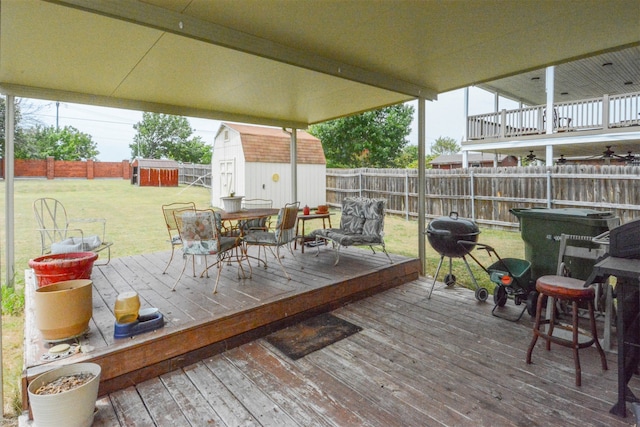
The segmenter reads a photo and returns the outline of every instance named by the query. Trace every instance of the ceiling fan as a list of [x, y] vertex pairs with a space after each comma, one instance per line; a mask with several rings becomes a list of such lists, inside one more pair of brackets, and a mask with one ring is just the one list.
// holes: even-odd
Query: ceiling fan
[[561, 165], [563, 165], [567, 163], [567, 159], [565, 158], [563, 154], [561, 154], [559, 158], [556, 160], [556, 164]]
[[601, 159], [608, 163], [613, 159], [618, 160], [622, 160], [629, 163], [635, 161], [636, 157], [629, 151], [627, 155], [623, 156], [616, 154], [614, 150], [612, 150], [612, 145], [606, 146], [606, 150], [602, 152], [601, 156], [593, 156], [588, 159]]
[[542, 159], [537, 158], [534, 153], [533, 150], [530, 150], [529, 153], [525, 158], [528, 162], [532, 162], [537, 161], [544, 162], [544, 160]]
[[628, 164], [636, 164], [640, 163], [640, 157], [637, 156], [631, 153], [633, 152], [629, 151], [627, 152], [629, 153], [625, 156], [619, 156]]

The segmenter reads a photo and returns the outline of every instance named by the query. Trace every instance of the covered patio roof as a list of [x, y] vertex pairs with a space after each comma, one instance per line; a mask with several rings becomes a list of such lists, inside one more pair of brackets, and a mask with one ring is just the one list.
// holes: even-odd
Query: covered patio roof
[[223, 120], [302, 128], [315, 123], [417, 98], [435, 99], [437, 94], [640, 43], [640, 2], [636, 0], [584, 0], [559, 2], [552, 0], [498, 1], [363, 1], [219, 0], [156, 0], [136, 1], [62, 0], [0, 0], [0, 92], [11, 95], [125, 108]]

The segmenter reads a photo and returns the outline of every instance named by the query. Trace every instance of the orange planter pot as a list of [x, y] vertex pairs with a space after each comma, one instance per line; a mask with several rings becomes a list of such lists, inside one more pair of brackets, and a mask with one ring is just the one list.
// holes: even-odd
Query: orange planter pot
[[89, 322], [92, 316], [92, 280], [80, 279], [60, 282], [36, 289], [34, 300], [34, 307], [36, 326], [41, 332], [44, 339], [48, 341], [57, 341], [76, 337], [83, 334], [88, 328]]
[[46, 255], [30, 260], [28, 264], [34, 271], [37, 281], [38, 287], [46, 286], [55, 283], [68, 280], [83, 279], [90, 279], [93, 265], [98, 255], [92, 252], [76, 252], [69, 253]]

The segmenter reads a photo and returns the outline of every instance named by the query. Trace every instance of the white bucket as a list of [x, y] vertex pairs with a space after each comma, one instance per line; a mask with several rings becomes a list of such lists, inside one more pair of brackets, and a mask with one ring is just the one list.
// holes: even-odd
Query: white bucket
[[[93, 363], [77, 363], [60, 367], [36, 377], [28, 386], [29, 403], [36, 427], [88, 427], [92, 425], [95, 414], [95, 408], [100, 380], [101, 369], [100, 365]], [[55, 394], [43, 395], [35, 394], [35, 391], [43, 385], [50, 383], [60, 377], [73, 375], [80, 373], [90, 373], [94, 375], [92, 379], [80, 386], [70, 390]]]

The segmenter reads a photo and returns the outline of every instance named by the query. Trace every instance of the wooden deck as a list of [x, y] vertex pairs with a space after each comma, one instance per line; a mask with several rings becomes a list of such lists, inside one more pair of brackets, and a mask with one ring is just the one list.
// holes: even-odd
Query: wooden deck
[[[431, 299], [426, 299], [432, 282], [422, 277], [376, 294], [365, 290], [370, 296], [345, 305], [326, 303], [325, 308], [334, 305], [336, 315], [362, 327], [362, 331], [293, 362], [259, 336], [267, 332], [253, 314], [242, 321], [257, 325], [259, 331], [240, 340], [228, 339], [220, 346], [209, 346], [210, 354], [130, 385], [119, 382], [120, 389], [100, 398], [94, 426], [254, 425], [259, 426], [548, 426], [627, 426], [635, 424], [631, 411], [625, 420], [608, 413], [616, 398], [616, 356], [608, 353], [609, 370], [602, 372], [595, 349], [581, 350], [583, 387], [575, 387], [571, 350], [556, 346], [548, 353], [540, 342], [533, 354], [533, 365], [523, 362], [531, 335], [531, 319], [527, 315], [515, 323], [491, 315], [492, 304], [476, 302], [472, 291], [459, 287], [447, 288], [438, 283]], [[255, 270], [253, 281], [236, 282], [234, 269], [228, 269], [226, 281], [220, 287], [219, 302], [210, 294], [200, 303], [193, 298], [203, 298], [211, 284], [190, 278], [173, 293], [166, 292], [172, 279], [154, 276], [137, 284], [152, 265], [161, 272], [165, 258], [155, 255], [122, 259], [105, 269], [94, 279], [101, 298], [107, 283], [120, 283], [114, 294], [135, 284], [146, 303], [162, 303], [170, 321], [160, 336], [179, 330], [186, 334], [203, 317], [201, 305], [214, 306], [237, 299], [249, 313], [261, 313], [260, 308], [279, 297], [262, 295], [263, 302], [255, 302], [260, 289], [278, 288], [272, 292], [283, 297], [289, 310], [309, 305], [308, 291], [317, 296], [325, 288], [339, 289], [333, 283], [321, 288], [318, 282], [336, 283], [343, 277], [347, 287], [364, 281], [348, 271], [370, 264], [372, 273], [363, 272], [366, 283], [402, 265], [406, 271], [415, 261], [394, 257], [395, 264], [384, 263], [385, 256], [369, 256], [366, 252], [346, 251], [335, 270], [330, 269], [332, 258], [327, 251], [316, 258], [312, 249], [302, 257], [305, 270], [290, 268], [296, 279], [286, 283], [276, 265], [259, 272]], [[118, 351], [132, 352], [149, 339], [137, 336], [128, 343], [108, 343]], [[93, 360], [105, 361], [107, 350], [96, 348]], [[193, 311], [179, 310], [177, 300], [187, 299]], [[240, 310], [227, 315], [240, 321]], [[517, 310], [511, 300], [504, 309]], [[640, 384], [635, 377], [631, 388], [639, 389]], [[216, 333], [212, 327], [199, 336]], [[110, 282], [116, 273], [122, 280]], [[293, 296], [294, 290], [307, 289]], [[109, 329], [105, 319], [101, 328]], [[232, 298], [234, 292], [245, 296]], [[23, 417], [21, 425], [30, 425]], [[130, 365], [127, 356], [122, 364]], [[167, 297], [159, 301], [157, 294]]]
[[[192, 277], [190, 264], [175, 291], [170, 291], [182, 268], [182, 258], [174, 259], [166, 275], [162, 272], [170, 256], [169, 252], [113, 259], [109, 265], [93, 268], [93, 314], [89, 333], [79, 340], [81, 345], [91, 351], [55, 361], [44, 361], [42, 357], [52, 345], [43, 341], [36, 327], [32, 301], [35, 285], [31, 283], [26, 297], [25, 342], [25, 371], [23, 377], [23, 406], [27, 408], [26, 387], [32, 378], [56, 365], [87, 361], [99, 363], [102, 367], [100, 394], [106, 394], [187, 365], [270, 332], [287, 324], [415, 279], [419, 273], [419, 260], [394, 256], [394, 264], [390, 264], [386, 256], [355, 248], [344, 251], [338, 266], [333, 267], [334, 255], [328, 248], [322, 248], [318, 257], [314, 248], [302, 255], [298, 249], [296, 262], [287, 252], [283, 262], [293, 280], [287, 280], [277, 261], [268, 255], [269, 269], [253, 266], [252, 278], [239, 279], [236, 265], [225, 265], [216, 295], [212, 293], [216, 269], [210, 269], [211, 278]], [[114, 339], [115, 320], [113, 310], [118, 293], [132, 290], [139, 294], [142, 307], [157, 307], [164, 316], [166, 324], [163, 328], [129, 338]], [[196, 266], [201, 272], [204, 265]]]

